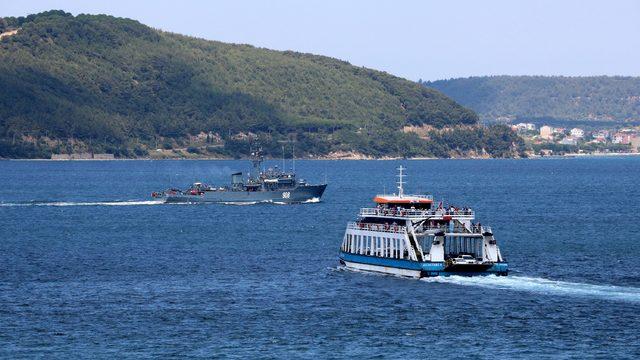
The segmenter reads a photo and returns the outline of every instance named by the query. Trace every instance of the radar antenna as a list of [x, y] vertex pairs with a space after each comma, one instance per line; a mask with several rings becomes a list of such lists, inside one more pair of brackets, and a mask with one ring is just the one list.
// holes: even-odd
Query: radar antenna
[[253, 170], [250, 172], [249, 177], [251, 179], [258, 179], [260, 176], [262, 163], [263, 163], [264, 158], [262, 154], [262, 148], [258, 146], [256, 150], [251, 150], [251, 159]]
[[397, 175], [399, 179], [397, 183], [398, 185], [398, 193], [399, 197], [402, 197], [404, 194], [403, 186], [405, 183], [403, 180], [405, 175], [403, 174], [403, 170], [405, 170], [406, 169], [401, 166], [398, 168], [399, 174], [400, 175]]
[[282, 172], [286, 172], [285, 161], [285, 146], [283, 143], [282, 148]]

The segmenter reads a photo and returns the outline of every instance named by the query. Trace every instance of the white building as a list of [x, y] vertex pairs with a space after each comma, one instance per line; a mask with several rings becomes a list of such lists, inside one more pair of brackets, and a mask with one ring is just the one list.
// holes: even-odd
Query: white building
[[579, 128], [574, 128], [570, 130], [570, 135], [575, 138], [583, 138], [584, 136], [584, 130]]
[[554, 129], [549, 126], [545, 125], [540, 128], [540, 138], [545, 139], [551, 139], [554, 131]]
[[515, 125], [518, 130], [521, 131], [535, 131], [536, 129], [536, 128], [535, 124], [531, 123], [519, 123]]

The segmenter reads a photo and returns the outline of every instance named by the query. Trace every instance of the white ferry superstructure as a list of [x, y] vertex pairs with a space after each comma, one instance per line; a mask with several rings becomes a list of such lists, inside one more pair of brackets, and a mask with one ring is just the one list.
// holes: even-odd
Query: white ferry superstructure
[[404, 167], [400, 166], [399, 171], [398, 194], [374, 196], [375, 207], [360, 209], [358, 221], [348, 223], [343, 239], [339, 255], [340, 263], [348, 268], [417, 278], [436, 276], [461, 275], [469, 276], [494, 274], [501, 275], [508, 275], [508, 264], [502, 255], [490, 227], [474, 223], [475, 213], [470, 208], [443, 207], [441, 203], [435, 207], [432, 195], [405, 195], [403, 189]]

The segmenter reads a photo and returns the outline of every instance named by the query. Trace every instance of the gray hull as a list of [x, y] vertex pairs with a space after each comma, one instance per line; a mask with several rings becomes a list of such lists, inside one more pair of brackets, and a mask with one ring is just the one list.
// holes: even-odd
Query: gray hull
[[294, 188], [263, 191], [207, 191], [200, 195], [174, 194], [165, 194], [163, 197], [166, 203], [263, 203], [271, 202], [276, 203], [301, 203], [318, 200], [319, 201], [327, 185], [324, 184], [320, 185], [314, 185], [298, 186]]

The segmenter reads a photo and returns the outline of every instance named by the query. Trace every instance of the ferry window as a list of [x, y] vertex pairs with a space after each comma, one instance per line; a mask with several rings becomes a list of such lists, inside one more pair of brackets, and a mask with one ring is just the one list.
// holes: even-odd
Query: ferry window
[[372, 247], [371, 252], [372, 250], [372, 255], [376, 255], [377, 253], [377, 237], [374, 237], [372, 240]]
[[370, 244], [370, 254], [372, 255], [376, 255], [377, 248], [376, 247], [376, 241], [377, 237], [372, 237]]
[[397, 258], [397, 239], [393, 238], [392, 241], [392, 256], [393, 258]]
[[386, 257], [387, 247], [387, 242], [388, 238], [384, 237], [386, 238], [382, 238], [381, 249], [382, 247], [382, 256], [385, 257]]
[[350, 251], [350, 247], [351, 235], [349, 234], [347, 235], [346, 252], [349, 252]]
[[369, 255], [373, 255], [373, 242], [375, 238], [376, 237], [372, 237], [369, 241], [368, 243]]
[[355, 253], [355, 240], [356, 242], [355, 237], [357, 236], [352, 235], [352, 238], [350, 244], [350, 251], [351, 253]]
[[384, 238], [383, 241], [383, 255], [384, 257], [388, 257], [388, 238]]
[[364, 248], [364, 253], [365, 255], [369, 255], [370, 253], [370, 243], [369, 236], [367, 236], [365, 241]]
[[383, 241], [383, 246], [382, 244], [383, 251], [383, 255], [384, 257], [388, 257], [388, 242], [389, 238], [384, 238]]
[[395, 245], [394, 247], [395, 242], [395, 238], [391, 238], [389, 244], [389, 256], [393, 258], [395, 257]]
[[354, 235], [354, 239], [355, 237], [353, 244], [354, 244], [353, 253], [357, 253], [358, 252], [359, 244], [359, 235]]
[[357, 247], [358, 235], [353, 235], [352, 246], [352, 253], [357, 253]]

